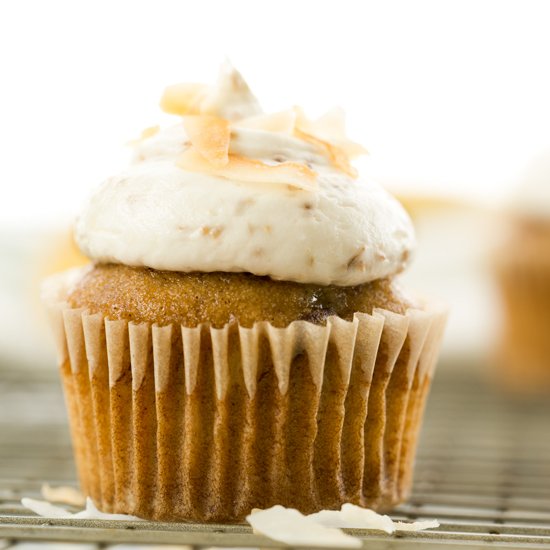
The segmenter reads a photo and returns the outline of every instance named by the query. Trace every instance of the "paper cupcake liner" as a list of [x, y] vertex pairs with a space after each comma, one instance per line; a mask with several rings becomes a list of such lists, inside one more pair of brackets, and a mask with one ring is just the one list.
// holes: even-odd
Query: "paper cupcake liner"
[[169, 326], [160, 327], [105, 319], [100, 315], [58, 304], [51, 309], [81, 488], [104, 511], [162, 520], [239, 521], [253, 509], [280, 504], [309, 513], [351, 502], [383, 511], [404, 500], [410, 491], [414, 458], [423, 411], [447, 315], [441, 309], [409, 310], [405, 316], [377, 309], [372, 315], [357, 313], [351, 323], [332, 316], [323, 327], [299, 320], [282, 329], [261, 321], [249, 329], [233, 323], [222, 328]]
[[550, 261], [526, 262], [507, 258], [497, 264], [496, 275], [501, 294], [503, 309], [503, 327], [495, 364], [495, 374], [501, 384], [514, 391], [525, 392], [550, 392]]

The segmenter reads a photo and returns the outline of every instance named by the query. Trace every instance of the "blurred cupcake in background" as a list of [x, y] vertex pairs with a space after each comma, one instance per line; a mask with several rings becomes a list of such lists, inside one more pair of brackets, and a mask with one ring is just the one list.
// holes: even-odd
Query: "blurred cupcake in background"
[[498, 376], [503, 385], [511, 390], [532, 393], [550, 392], [550, 149], [534, 159], [523, 175], [520, 186], [508, 208], [501, 240], [496, 251], [496, 274], [502, 303], [503, 323], [497, 354]]

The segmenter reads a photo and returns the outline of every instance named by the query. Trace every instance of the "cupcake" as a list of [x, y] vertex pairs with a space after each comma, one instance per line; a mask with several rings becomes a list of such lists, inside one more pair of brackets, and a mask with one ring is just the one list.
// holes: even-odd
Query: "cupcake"
[[528, 393], [550, 393], [550, 387], [550, 157], [550, 151], [535, 158], [523, 176], [521, 186], [507, 212], [502, 240], [496, 255], [496, 275], [499, 287], [502, 306], [503, 324], [496, 364], [496, 373], [503, 386], [514, 391]]
[[135, 146], [135, 159], [128, 169], [103, 183], [88, 202], [76, 224], [76, 241], [92, 262], [87, 268], [55, 276], [44, 285], [55, 333], [81, 489], [101, 510], [166, 521], [239, 522], [253, 509], [280, 504], [306, 513], [337, 508], [348, 502], [384, 511], [405, 500], [410, 490], [417, 437], [443, 331], [446, 313], [440, 308], [402, 294], [394, 277], [407, 266], [414, 246], [413, 226], [399, 203], [374, 182], [359, 178], [349, 160], [364, 150], [345, 136], [341, 111], [333, 111], [313, 122], [298, 108], [265, 115], [240, 74], [226, 65], [215, 86], [181, 84], [167, 88], [160, 106], [181, 118], [172, 128], [147, 130]]

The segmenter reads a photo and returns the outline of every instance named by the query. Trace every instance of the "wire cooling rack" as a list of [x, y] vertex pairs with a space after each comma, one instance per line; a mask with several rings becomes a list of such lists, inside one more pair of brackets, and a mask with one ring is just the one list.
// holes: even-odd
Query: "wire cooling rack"
[[[429, 400], [417, 462], [414, 490], [409, 502], [394, 511], [392, 518], [409, 520], [437, 518], [442, 525], [436, 530], [390, 535], [374, 531], [348, 530], [353, 534], [363, 538], [365, 547], [371, 549], [474, 548], [550, 548], [550, 400], [517, 400], [501, 395], [469, 371], [441, 367]], [[246, 526], [69, 520], [51, 520], [37, 517], [20, 505], [22, 496], [39, 498], [42, 484], [75, 485], [75, 476], [61, 390], [55, 374], [0, 369], [0, 549], [62, 548], [80, 550], [143, 548], [166, 545], [179, 545], [183, 548], [218, 546], [275, 548], [284, 546], [255, 534]]]

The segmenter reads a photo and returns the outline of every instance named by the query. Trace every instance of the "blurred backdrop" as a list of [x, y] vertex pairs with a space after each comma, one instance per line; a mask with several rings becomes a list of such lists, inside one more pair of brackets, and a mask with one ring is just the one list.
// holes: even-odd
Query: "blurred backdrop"
[[521, 182], [524, 167], [536, 153], [550, 146], [550, 81], [548, 74], [550, 2], [541, 1], [285, 1], [191, 1], [177, 0], [125, 1], [1, 0], [0, 5], [0, 183], [0, 364], [53, 367], [54, 360], [40, 306], [38, 284], [47, 274], [82, 261], [70, 240], [70, 227], [82, 201], [94, 186], [121, 167], [129, 156], [125, 143], [139, 135], [143, 128], [170, 120], [157, 108], [163, 86], [180, 81], [213, 81], [220, 63], [227, 56], [243, 74], [267, 111], [301, 104], [312, 117], [337, 104], [347, 111], [349, 135], [369, 148], [370, 156], [361, 161], [361, 169], [399, 196], [415, 218], [420, 244], [416, 260], [405, 278], [410, 286], [450, 303], [452, 311], [444, 358], [488, 356], [499, 327], [499, 306], [491, 276], [490, 255], [502, 216]]

